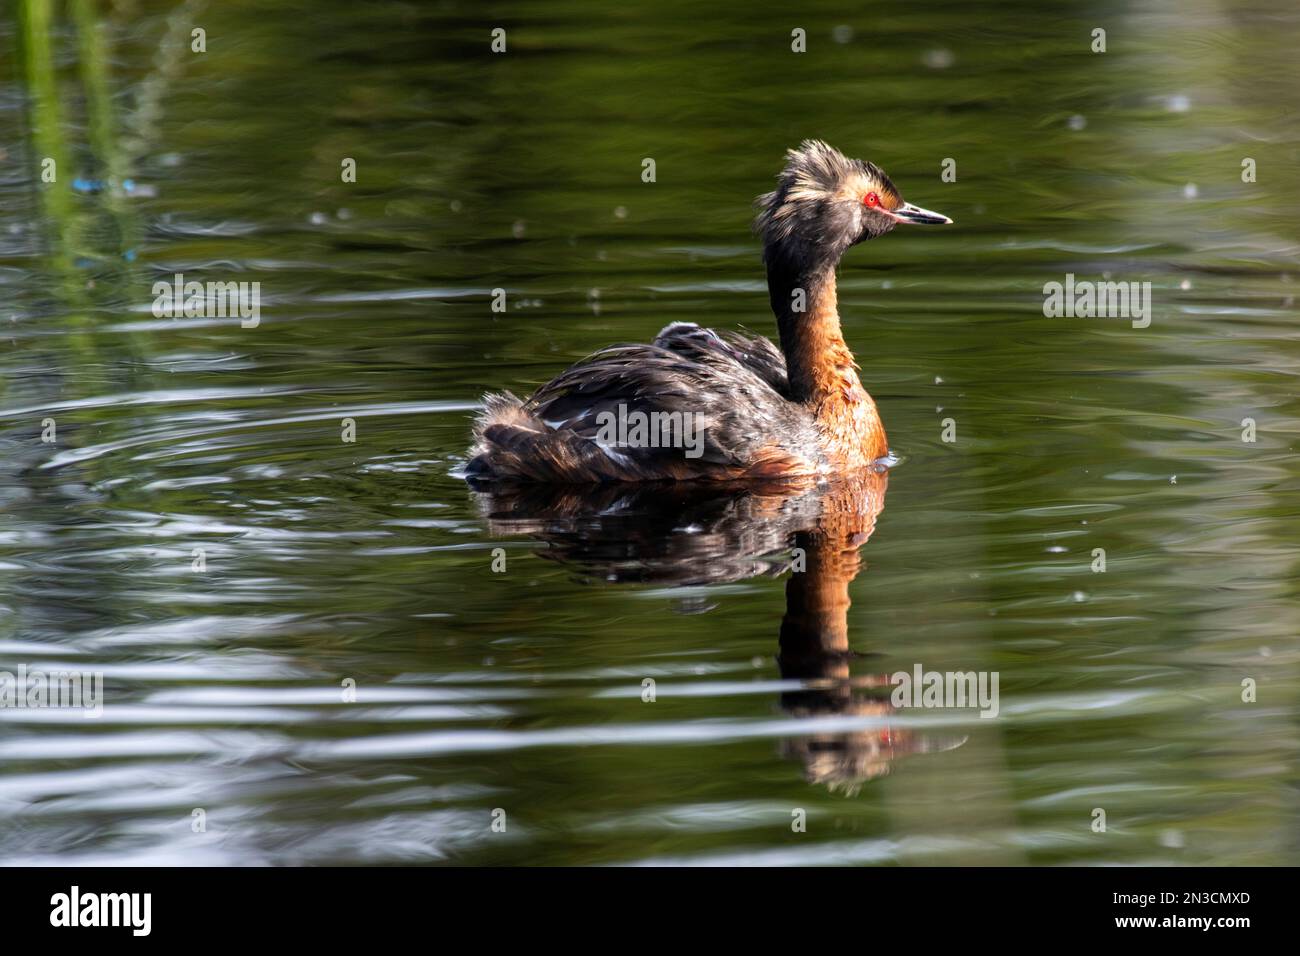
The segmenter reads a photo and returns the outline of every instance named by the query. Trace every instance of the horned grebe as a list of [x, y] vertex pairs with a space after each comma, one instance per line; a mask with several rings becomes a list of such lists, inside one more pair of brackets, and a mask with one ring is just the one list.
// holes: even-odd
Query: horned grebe
[[[673, 322], [649, 344], [614, 345], [574, 364], [523, 402], [508, 392], [488, 395], [474, 429], [475, 443], [465, 473], [474, 479], [508, 479], [577, 484], [609, 481], [724, 480], [832, 475], [871, 467], [889, 455], [885, 433], [875, 404], [861, 384], [853, 356], [843, 338], [837, 309], [835, 275], [840, 258], [852, 245], [890, 232], [897, 223], [950, 224], [950, 218], [906, 203], [886, 174], [870, 162], [849, 159], [821, 141], [808, 140], [789, 152], [775, 191], [757, 197], [755, 230], [762, 240], [770, 300], [779, 330], [780, 351], [767, 338], [704, 329], [692, 323]], [[687, 452], [659, 441], [609, 441], [608, 425], [638, 415], [653, 423], [696, 422], [701, 439]]]

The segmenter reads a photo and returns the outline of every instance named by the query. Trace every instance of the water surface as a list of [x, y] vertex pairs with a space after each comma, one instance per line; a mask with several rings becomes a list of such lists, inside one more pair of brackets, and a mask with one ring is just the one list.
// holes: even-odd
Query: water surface
[[[0, 860], [11, 863], [456, 863], [1277, 864], [1297, 862], [1297, 372], [1297, 9], [1278, 2], [830, 4], [785, 11], [660, 3], [645, 11], [586, 2], [481, 4], [221, 3], [59, 4], [17, 0], [0, 29], [0, 664], [103, 673], [107, 706], [93, 722], [74, 710], [0, 710]], [[838, 281], [845, 327], [902, 463], [878, 487], [708, 496], [483, 498], [455, 477], [482, 391], [530, 388], [605, 343], [646, 339], [674, 319], [772, 333], [748, 203], [771, 184], [784, 148], [815, 135], [885, 166], [909, 200], [953, 216], [956, 226], [891, 235], [851, 251]], [[1001, 712], [894, 710], [885, 678], [916, 666], [999, 673]], [[1067, 275], [1152, 283], [1153, 323], [1043, 317], [1042, 286]], [[261, 282], [262, 321], [152, 315], [152, 283], [173, 277]], [[1107, 53], [1088, 51], [1095, 26], [1108, 29]], [[808, 53], [789, 51], [793, 28], [807, 30]], [[507, 53], [489, 51], [496, 26], [507, 29]], [[58, 181], [41, 183], [43, 158], [57, 159]], [[190, 51], [193, 27], [206, 29], [207, 52]], [[789, 573], [798, 548], [812, 573]]]

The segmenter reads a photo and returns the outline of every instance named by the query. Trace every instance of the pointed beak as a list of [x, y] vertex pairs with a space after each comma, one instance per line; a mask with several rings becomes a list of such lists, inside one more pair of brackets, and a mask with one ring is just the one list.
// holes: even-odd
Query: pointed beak
[[942, 214], [921, 208], [910, 203], [905, 203], [896, 210], [882, 210], [900, 223], [904, 223], [928, 225], [951, 224], [953, 220]]

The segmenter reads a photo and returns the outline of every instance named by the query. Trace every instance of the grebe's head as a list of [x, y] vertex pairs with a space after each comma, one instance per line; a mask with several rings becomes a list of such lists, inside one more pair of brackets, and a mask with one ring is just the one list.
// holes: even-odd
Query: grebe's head
[[777, 189], [756, 199], [755, 231], [763, 239], [765, 260], [783, 259], [795, 265], [810, 265], [825, 260], [836, 261], [852, 245], [887, 233], [899, 224], [948, 224], [952, 219], [907, 203], [884, 171], [870, 162], [849, 158], [820, 140], [805, 140], [798, 149], [788, 151], [785, 167], [779, 175]]

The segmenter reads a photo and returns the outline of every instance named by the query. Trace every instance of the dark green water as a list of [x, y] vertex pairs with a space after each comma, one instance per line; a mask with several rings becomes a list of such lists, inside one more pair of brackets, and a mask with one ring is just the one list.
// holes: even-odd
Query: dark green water
[[[1297, 225], [1300, 220], [1300, 14], [1291, 2], [881, 3], [778, 9], [583, 3], [426, 4], [62, 3], [14, 0], [0, 26], [0, 664], [103, 673], [105, 711], [0, 709], [0, 863], [1296, 863], [1299, 699]], [[749, 214], [789, 146], [812, 135], [885, 166], [909, 200], [953, 216], [955, 226], [891, 235], [851, 251], [839, 278], [845, 328], [901, 460], [849, 591], [848, 656], [809, 676], [779, 652], [791, 536], [783, 518], [741, 500], [689, 512], [641, 502], [630, 514], [494, 523], [458, 478], [472, 414], [485, 389], [528, 390], [604, 343], [648, 338], [673, 319], [773, 332]], [[916, 666], [1000, 674], [1000, 712], [887, 710], [880, 677]], [[1042, 286], [1067, 275], [1152, 283], [1153, 322], [1044, 317]], [[198, 280], [261, 282], [261, 320], [153, 317], [151, 284], [179, 273]], [[1089, 52], [1092, 28], [1107, 29], [1107, 53]], [[507, 289], [508, 311], [490, 312], [491, 289]], [[206, 29], [207, 52], [190, 52], [192, 27]], [[807, 53], [789, 51], [793, 28], [807, 30]], [[507, 53], [488, 49], [496, 26], [507, 29]], [[57, 181], [41, 182], [43, 158], [57, 159]], [[356, 159], [357, 182], [341, 182], [342, 159]]]

